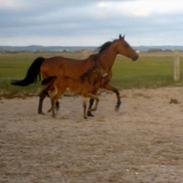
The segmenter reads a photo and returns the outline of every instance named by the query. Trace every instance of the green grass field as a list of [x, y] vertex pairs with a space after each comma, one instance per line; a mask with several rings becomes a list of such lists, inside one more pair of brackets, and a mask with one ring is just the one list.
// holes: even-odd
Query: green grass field
[[[124, 57], [119, 56], [116, 60], [115, 64], [113, 68], [113, 75], [112, 84], [118, 88], [155, 88], [155, 87], [180, 85], [182, 84], [181, 80], [179, 83], [173, 81], [173, 63], [174, 53], [168, 53], [164, 54], [160, 53], [147, 53], [143, 54], [140, 54], [140, 58], [134, 62]], [[63, 55], [68, 57], [77, 58], [83, 58], [82, 52], [80, 53], [8, 53], [0, 54], [0, 96], [12, 96], [24, 94], [37, 94], [40, 89], [40, 83], [34, 84], [27, 87], [23, 87], [13, 86], [10, 83], [11, 80], [18, 79], [23, 79], [26, 73], [27, 69], [34, 59], [39, 56], [49, 57], [57, 55]], [[180, 54], [181, 58], [181, 63], [183, 62], [182, 54]], [[183, 64], [181, 64], [181, 68], [183, 69]]]
[[174, 57], [170, 55], [162, 56], [158, 56], [154, 55], [152, 56], [142, 55], [139, 59], [139, 60], [135, 62], [125, 59], [124, 60], [120, 58], [117, 61], [114, 66], [113, 71], [114, 74], [112, 82], [117, 86], [121, 88], [154, 88], [164, 86], [173, 85], [178, 84], [173, 81], [173, 59]]

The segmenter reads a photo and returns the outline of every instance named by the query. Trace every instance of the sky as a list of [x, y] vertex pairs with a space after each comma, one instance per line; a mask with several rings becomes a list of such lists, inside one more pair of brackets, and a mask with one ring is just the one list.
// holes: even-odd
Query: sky
[[21, 46], [33, 45], [56, 46], [98, 46], [107, 41], [111, 41], [119, 36], [119, 34], [125, 35], [126, 41], [135, 46], [146, 45], [183, 45], [183, 0], [0, 0], [0, 45]]

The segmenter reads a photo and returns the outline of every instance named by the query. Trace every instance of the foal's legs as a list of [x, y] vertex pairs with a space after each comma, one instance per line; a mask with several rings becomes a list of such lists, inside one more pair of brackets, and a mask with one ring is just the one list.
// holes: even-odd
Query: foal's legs
[[90, 111], [96, 111], [98, 106], [99, 100], [99, 99], [96, 95], [90, 94], [90, 99], [93, 99], [95, 101], [95, 105], [94, 108], [91, 108]]
[[57, 87], [54, 87], [54, 90], [50, 90], [49, 89], [48, 94], [51, 100], [51, 107], [48, 112], [51, 112], [52, 110], [52, 117], [54, 117], [55, 119], [56, 114], [55, 110], [57, 110], [58, 100], [61, 96], [64, 91], [60, 91], [60, 94]]
[[42, 110], [43, 101], [48, 94], [44, 89], [39, 95], [39, 99], [38, 110], [38, 114], [44, 114]]
[[58, 99], [61, 98], [62, 94], [63, 95], [66, 88], [64, 87], [60, 87], [60, 84], [59, 87], [55, 86], [51, 89], [53, 90], [48, 91], [48, 94], [51, 99], [51, 105], [52, 117], [55, 117], [56, 115], [55, 109], [56, 111], [58, 108], [59, 103], [58, 105]]
[[87, 116], [93, 117], [94, 116], [91, 111], [93, 110], [91, 110], [94, 102], [94, 100], [95, 99], [91, 98], [89, 100], [89, 105], [87, 113]]
[[[48, 95], [48, 91], [45, 89], [42, 91], [41, 92], [39, 95], [39, 99], [38, 110], [38, 114], [44, 114], [42, 110], [43, 102], [46, 96], [50, 96]], [[58, 112], [59, 108], [59, 102], [57, 99], [55, 106], [55, 107]], [[51, 111], [51, 107], [48, 111], [49, 113]]]
[[[92, 97], [90, 97], [89, 102], [89, 106], [87, 112], [87, 116], [93, 117], [94, 115], [93, 116], [92, 111], [96, 111], [91, 109], [93, 108], [92, 107], [94, 103], [95, 99]], [[96, 91], [91, 94], [96, 95], [97, 91]], [[98, 103], [97, 104], [98, 106]]]
[[54, 117], [55, 119], [56, 113], [55, 111], [57, 99], [53, 98], [51, 100], [51, 105], [52, 117]]
[[[55, 108], [58, 113], [59, 107], [60, 109], [60, 104], [58, 100], [57, 100], [55, 104]], [[52, 110], [52, 100], [51, 102], [51, 106], [48, 110], [47, 112], [51, 112]]]

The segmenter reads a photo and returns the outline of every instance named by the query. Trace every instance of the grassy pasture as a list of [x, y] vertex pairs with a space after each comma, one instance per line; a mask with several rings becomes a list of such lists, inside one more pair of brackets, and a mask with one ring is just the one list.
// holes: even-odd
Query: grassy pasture
[[[117, 58], [115, 64], [113, 68], [113, 77], [112, 81], [113, 85], [119, 88], [154, 88], [164, 86], [181, 84], [183, 82], [175, 83], [173, 80], [173, 61], [175, 54], [173, 53], [141, 53], [139, 60], [134, 62], [127, 58], [119, 56]], [[78, 52], [70, 53], [66, 52], [62, 53], [61, 52], [53, 53], [39, 53], [41, 52], [33, 53], [29, 53], [23, 52], [25, 53], [6, 53], [0, 54], [0, 96], [13, 96], [19, 94], [28, 94], [37, 93], [40, 88], [39, 83], [31, 85], [27, 87], [22, 87], [12, 86], [10, 83], [11, 80], [16, 79], [21, 79], [25, 76], [27, 69], [34, 59], [39, 56], [49, 57], [59, 55], [75, 58], [83, 58], [87, 56], [87, 54], [82, 52]], [[181, 60], [182, 64], [183, 58], [183, 54], [179, 53]], [[183, 63], [180, 67], [183, 68]]]

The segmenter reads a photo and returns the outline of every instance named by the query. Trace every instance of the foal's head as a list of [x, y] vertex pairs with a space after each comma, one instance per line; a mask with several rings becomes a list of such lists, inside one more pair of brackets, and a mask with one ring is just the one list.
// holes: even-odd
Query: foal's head
[[95, 65], [95, 66], [86, 71], [81, 77], [82, 80], [86, 80], [85, 79], [92, 81], [104, 78], [105, 77], [109, 74], [107, 73], [106, 72], [102, 67], [100, 67]]

